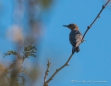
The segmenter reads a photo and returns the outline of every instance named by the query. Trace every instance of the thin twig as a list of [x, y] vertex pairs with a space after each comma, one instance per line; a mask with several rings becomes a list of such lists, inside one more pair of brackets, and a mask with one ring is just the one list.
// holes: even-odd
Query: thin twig
[[51, 64], [48, 58], [47, 68], [45, 73], [44, 82], [44, 86], [48, 86], [48, 82], [47, 84], [46, 79], [48, 75], [49, 69]]
[[[60, 67], [61, 68], [56, 69], [56, 70], [53, 74], [45, 83], [47, 83], [47, 86], [49, 82], [53, 79], [56, 74], [66, 66], [68, 66], [68, 64], [75, 52], [73, 53], [72, 53], [68, 59], [65, 63], [65, 64]], [[84, 38], [89, 29], [90, 29], [95, 22], [100, 16], [100, 14], [101, 14], [103, 10], [107, 5], [110, 1], [111, 0], [108, 0], [106, 4], [102, 6], [102, 8], [95, 19], [94, 20], [90, 25], [91, 26], [88, 26], [83, 36], [81, 44], [84, 40]], [[47, 79], [45, 77], [44, 77], [44, 79]], [[47, 77], [47, 76], [46, 75], [46, 77]], [[44, 80], [44, 81], [45, 81], [45, 80]]]
[[84, 38], [89, 29], [90, 29], [95, 22], [100, 16], [100, 15], [107, 5], [110, 1], [111, 0], [108, 0], [105, 5], [102, 6], [102, 8], [95, 19], [94, 20], [87, 28], [83, 36], [82, 41], [83, 43], [84, 39]]
[[64, 65], [63, 64], [60, 68], [56, 69], [56, 70], [52, 76], [45, 82], [48, 83], [49, 83], [57, 73], [61, 70], [66, 66], [68, 66], [68, 64], [74, 54], [75, 53], [72, 53]]

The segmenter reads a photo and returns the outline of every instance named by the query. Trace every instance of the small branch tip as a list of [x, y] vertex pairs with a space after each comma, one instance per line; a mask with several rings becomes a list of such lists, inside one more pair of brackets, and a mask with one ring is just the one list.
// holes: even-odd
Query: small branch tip
[[90, 29], [90, 26], [86, 27], [89, 29]]
[[55, 70], [58, 72], [58, 69]]
[[105, 5], [103, 5], [102, 7], [104, 10], [105, 6]]
[[100, 18], [100, 15], [97, 17]]
[[66, 66], [69, 66], [69, 63], [66, 63]]

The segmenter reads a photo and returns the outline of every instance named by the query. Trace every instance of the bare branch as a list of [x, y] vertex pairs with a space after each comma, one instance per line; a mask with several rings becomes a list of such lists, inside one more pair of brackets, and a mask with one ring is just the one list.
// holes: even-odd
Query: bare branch
[[56, 69], [56, 70], [52, 76], [45, 82], [48, 83], [49, 83], [57, 73], [61, 70], [66, 66], [68, 66], [68, 64], [74, 54], [75, 53], [71, 54], [70, 56], [64, 65], [63, 65], [58, 69]]
[[[68, 66], [68, 64], [75, 52], [71, 54], [67, 61], [65, 62], [65, 64], [64, 64], [60, 68], [56, 69], [56, 71], [52, 74], [52, 76], [46, 81], [46, 78], [48, 74], [47, 74], [47, 70], [46, 71], [44, 79], [45, 85], [44, 86], [48, 86], [48, 84], [60, 70], [62, 70], [64, 67]], [[93, 24], [95, 23], [95, 21], [100, 17], [100, 15], [102, 13], [103, 10], [107, 5], [110, 2], [110, 0], [107, 1], [107, 3], [105, 5], [102, 6], [102, 8], [95, 19], [94, 20], [93, 22], [90, 24], [90, 26], [88, 26], [83, 36], [81, 44], [84, 41], [84, 38], [89, 29], [92, 27]], [[47, 69], [48, 69], [48, 68]], [[46, 75], [47, 74], [47, 75]]]
[[105, 5], [102, 6], [102, 8], [95, 19], [94, 20], [87, 28], [83, 36], [82, 41], [83, 43], [84, 39], [84, 38], [89, 29], [90, 29], [95, 22], [100, 16], [100, 15], [107, 5], [110, 1], [111, 0], [108, 0]]
[[44, 82], [44, 86], [48, 86], [48, 82], [47, 84], [46, 79], [48, 75], [49, 69], [51, 64], [48, 58], [47, 68], [45, 73]]

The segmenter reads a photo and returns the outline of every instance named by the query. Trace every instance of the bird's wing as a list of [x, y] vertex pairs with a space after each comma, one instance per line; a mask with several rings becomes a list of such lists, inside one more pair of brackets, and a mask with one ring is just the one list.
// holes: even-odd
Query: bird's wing
[[75, 32], [71, 32], [69, 36], [69, 40], [73, 47], [75, 47], [76, 43], [76, 39], [75, 36], [76, 36]]
[[82, 34], [80, 33], [78, 33], [78, 35], [77, 33], [75, 37], [76, 41], [76, 46], [74, 47], [78, 47], [81, 42], [82, 38]]

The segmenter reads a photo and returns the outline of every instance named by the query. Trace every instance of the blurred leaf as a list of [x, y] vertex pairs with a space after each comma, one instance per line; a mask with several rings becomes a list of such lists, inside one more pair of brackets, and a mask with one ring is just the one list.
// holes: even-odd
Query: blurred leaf
[[35, 55], [37, 50], [35, 46], [30, 45], [26, 47], [25, 46], [23, 53], [24, 58], [28, 58], [29, 56], [36, 57], [36, 55]]
[[18, 53], [16, 51], [11, 50], [7, 51], [6, 53], [4, 53], [3, 57], [11, 55], [18, 55]]
[[54, 0], [36, 0], [39, 1], [41, 5], [43, 8], [44, 9], [45, 9], [49, 8], [52, 3]]

